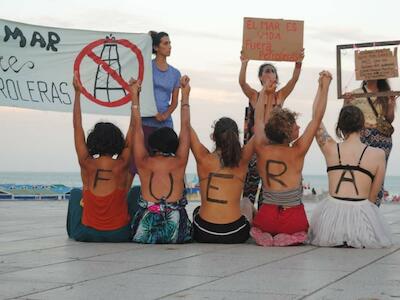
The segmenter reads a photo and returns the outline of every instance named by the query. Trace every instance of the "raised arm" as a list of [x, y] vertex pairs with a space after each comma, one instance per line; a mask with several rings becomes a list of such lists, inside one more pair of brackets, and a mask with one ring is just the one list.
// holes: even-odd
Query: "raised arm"
[[300, 56], [300, 60], [295, 63], [295, 66], [292, 77], [284, 87], [278, 91], [278, 98], [277, 96], [279, 103], [277, 104], [283, 104], [286, 99], [293, 90], [299, 78], [301, 72], [302, 62], [304, 58], [304, 49], [303, 49]]
[[130, 87], [130, 91], [132, 104], [131, 109], [131, 120], [130, 127], [132, 128], [133, 136], [133, 143], [134, 147], [132, 147], [133, 155], [134, 160], [137, 167], [140, 167], [144, 165], [146, 159], [149, 155], [144, 142], [144, 135], [142, 127], [142, 123], [140, 113], [140, 105], [139, 98], [141, 87], [141, 82], [131, 79], [129, 83]]
[[209, 152], [207, 148], [201, 143], [194, 129], [191, 126], [190, 131], [190, 147], [195, 158], [198, 164], [201, 160], [205, 155], [209, 154]]
[[181, 127], [179, 137], [179, 146], [176, 153], [177, 157], [179, 158], [183, 165], [186, 165], [188, 158], [190, 146], [190, 113], [189, 96], [191, 88], [189, 82], [190, 81], [189, 77], [185, 75], [180, 79], [182, 97], [181, 102]]
[[255, 150], [255, 148], [254, 144], [255, 140], [254, 136], [252, 137], [251, 137], [249, 141], [243, 146], [242, 151], [242, 157], [241, 162], [247, 165], [251, 159]]
[[327, 71], [322, 71], [319, 76], [320, 76], [318, 82], [319, 82], [317, 92], [314, 101], [313, 106], [312, 119], [309, 123], [303, 134], [297, 141], [294, 145], [299, 148], [301, 153], [306, 153], [311, 145], [313, 139], [322, 121], [326, 108], [329, 86], [332, 79], [332, 75]]
[[272, 111], [273, 103], [273, 95], [275, 91], [276, 87], [276, 83], [267, 82], [264, 86], [260, 93], [256, 106], [255, 113], [254, 136], [255, 141], [254, 141], [256, 149], [260, 146], [265, 145], [268, 141], [268, 140], [265, 134], [265, 124], [269, 121], [270, 112]]
[[328, 149], [334, 145], [336, 144], [335, 140], [330, 136], [325, 127], [323, 123], [322, 121], [315, 135], [315, 138], [322, 152], [325, 154], [327, 150]]
[[81, 83], [79, 81], [77, 72], [75, 72], [73, 79], [73, 84], [75, 92], [75, 98], [73, 108], [73, 119], [74, 137], [75, 147], [79, 163], [81, 167], [84, 167], [85, 162], [89, 157], [89, 152], [86, 144], [84, 130], [83, 131], [82, 121], [81, 108], [80, 97], [82, 89]]
[[243, 92], [249, 100], [250, 101], [252, 106], [253, 106], [254, 108], [255, 104], [254, 100], [258, 92], [254, 89], [247, 83], [246, 78], [247, 64], [248, 66], [249, 59], [248, 59], [242, 55], [241, 54], [240, 60], [241, 58], [241, 67], [239, 75], [239, 84]]
[[131, 152], [132, 154], [133, 140], [133, 119], [133, 112], [131, 109], [131, 114], [130, 121], [127, 133], [126, 134], [125, 142], [125, 146], [120, 156], [120, 157], [123, 161], [125, 166], [128, 167], [131, 162], [131, 156], [132, 158]]

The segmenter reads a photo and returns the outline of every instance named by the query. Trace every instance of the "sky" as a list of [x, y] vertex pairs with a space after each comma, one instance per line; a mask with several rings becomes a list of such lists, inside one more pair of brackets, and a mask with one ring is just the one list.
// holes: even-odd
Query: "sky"
[[[258, 1], [248, 0], [244, 2], [224, 1], [135, 1], [131, 0], [97, 1], [44, 1], [0, 0], [0, 18], [38, 25], [89, 30], [132, 32], [164, 31], [169, 33], [172, 44], [172, 52], [167, 62], [191, 78], [191, 121], [202, 142], [212, 150], [212, 143], [209, 137], [214, 121], [223, 116], [231, 117], [243, 128], [244, 111], [248, 101], [241, 91], [238, 81], [243, 22], [243, 17], [274, 18], [304, 20], [304, 37], [305, 57], [300, 78], [294, 90], [286, 101], [285, 106], [300, 113], [299, 122], [303, 130], [311, 118], [312, 104], [317, 87], [318, 73], [324, 69], [331, 71], [334, 76], [329, 93], [328, 105], [324, 120], [327, 129], [333, 136], [335, 124], [343, 101], [337, 99], [336, 86], [336, 45], [364, 42], [399, 40], [398, 14], [400, 2], [393, 0], [369, 1], [329, 1]], [[5, 107], [0, 107], [0, 171], [75, 172], [79, 170], [73, 143], [72, 114]], [[325, 161], [314, 141], [305, 161], [304, 174], [325, 174]], [[393, 125], [398, 128], [393, 135], [394, 144], [388, 166], [387, 175], [400, 175], [400, 119], [397, 115]], [[348, 92], [360, 84], [354, 78], [352, 51], [342, 53], [343, 89]], [[83, 120], [86, 133], [99, 119], [113, 122], [126, 132], [130, 117], [93, 115], [85, 114]], [[282, 86], [291, 78], [294, 62], [276, 62]], [[261, 61], [250, 61], [247, 73], [247, 81], [256, 89], [260, 88], [256, 74]], [[186, 172], [195, 172], [195, 162], [191, 155]], [[175, 127], [179, 131], [179, 108], [173, 115]], [[400, 78], [390, 80], [394, 89], [400, 90]]]

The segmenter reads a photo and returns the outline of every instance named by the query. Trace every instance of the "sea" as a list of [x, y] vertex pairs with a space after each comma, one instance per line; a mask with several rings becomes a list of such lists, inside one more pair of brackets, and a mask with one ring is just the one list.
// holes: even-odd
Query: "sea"
[[[44, 185], [61, 184], [70, 187], [82, 187], [80, 173], [76, 172], [0, 172], [0, 184], [16, 184], [39, 185]], [[328, 181], [326, 175], [303, 175], [303, 185], [310, 189], [314, 188], [318, 192], [328, 191]], [[400, 176], [386, 176], [385, 181], [385, 188], [391, 196], [396, 195], [400, 195]], [[198, 178], [196, 173], [186, 173], [186, 182], [188, 187], [194, 187], [198, 182]], [[140, 182], [137, 175], [133, 184], [139, 186]]]

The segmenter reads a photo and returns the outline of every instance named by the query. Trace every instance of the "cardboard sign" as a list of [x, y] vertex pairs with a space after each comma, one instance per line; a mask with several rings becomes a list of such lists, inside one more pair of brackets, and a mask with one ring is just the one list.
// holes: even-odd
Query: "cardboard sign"
[[72, 83], [73, 71], [75, 70], [83, 87], [81, 98], [82, 112], [118, 115], [130, 115], [131, 110], [129, 89], [128, 82], [131, 77], [142, 79], [141, 96], [141, 116], [154, 116], [157, 112], [154, 96], [153, 87], [151, 54], [152, 50], [152, 44], [151, 37], [147, 34], [121, 33], [66, 29], [31, 25], [0, 19], [0, 106], [9, 106], [41, 110], [68, 112], [72, 112], [74, 97], [74, 89]]
[[356, 80], [371, 80], [384, 79], [389, 78], [398, 77], [398, 69], [397, 50], [397, 46], [394, 51], [394, 53], [389, 49], [366, 50], [362, 51], [358, 50], [355, 51], [355, 66]]
[[304, 22], [292, 20], [274, 19], [244, 18], [243, 33], [243, 42], [242, 47], [243, 55], [250, 59], [259, 60], [282, 61], [296, 61], [300, 60], [300, 55], [303, 48], [303, 32]]

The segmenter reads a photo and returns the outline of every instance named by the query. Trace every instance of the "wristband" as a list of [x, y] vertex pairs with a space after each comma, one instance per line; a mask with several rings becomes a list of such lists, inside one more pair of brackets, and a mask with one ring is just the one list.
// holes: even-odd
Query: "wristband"
[[181, 103], [181, 108], [185, 107], [185, 106], [189, 107], [191, 106], [187, 103], [183, 103], [182, 105]]

